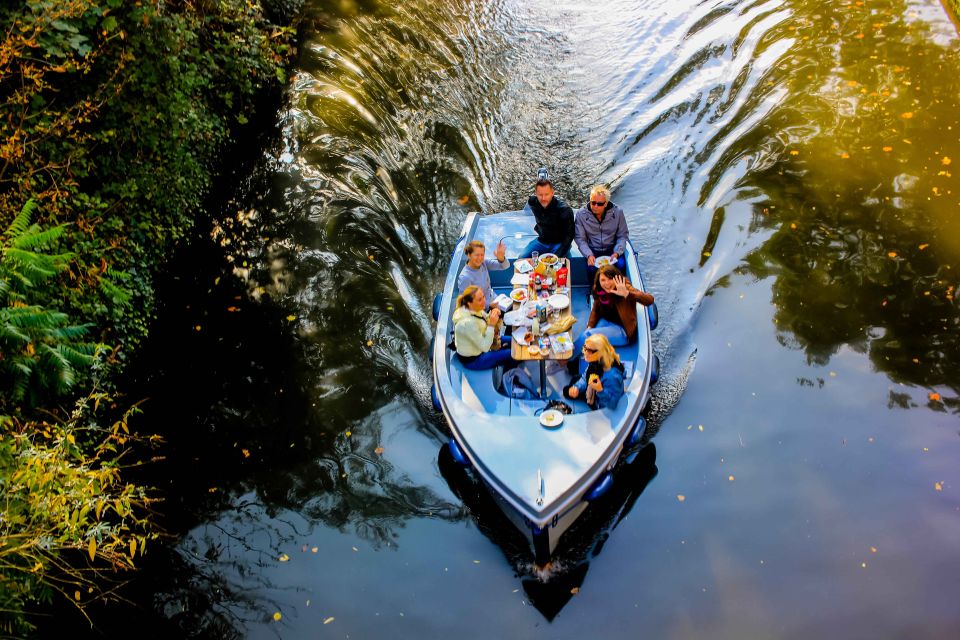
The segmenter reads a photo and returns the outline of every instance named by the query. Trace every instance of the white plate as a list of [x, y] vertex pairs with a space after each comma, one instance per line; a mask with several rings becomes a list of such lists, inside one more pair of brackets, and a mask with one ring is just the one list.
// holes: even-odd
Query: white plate
[[550, 409], [542, 412], [540, 416], [540, 422], [544, 427], [551, 428], [556, 428], [562, 425], [564, 418], [564, 414], [559, 411], [554, 409]]
[[600, 267], [614, 263], [610, 256], [600, 256], [595, 259], [595, 266], [599, 268]]
[[547, 300], [549, 306], [555, 309], [565, 309], [570, 303], [570, 299], [568, 296], [561, 294], [556, 294], [551, 296]]
[[539, 256], [538, 262], [546, 265], [551, 267], [557, 264], [559, 260], [558, 256], [552, 253], [546, 253]]
[[522, 274], [527, 273], [533, 270], [533, 265], [529, 259], [520, 259], [515, 262], [514, 266], [516, 272]]
[[512, 290], [510, 294], [510, 298], [515, 301], [520, 302], [524, 302], [527, 298], [527, 290], [524, 288], [517, 288]]

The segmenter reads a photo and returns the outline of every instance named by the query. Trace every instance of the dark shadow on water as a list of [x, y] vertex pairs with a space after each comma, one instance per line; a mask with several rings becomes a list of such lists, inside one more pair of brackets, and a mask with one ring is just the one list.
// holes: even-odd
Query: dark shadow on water
[[502, 512], [481, 480], [454, 461], [446, 445], [442, 446], [438, 455], [439, 470], [452, 490], [467, 506], [479, 530], [500, 548], [518, 576], [529, 601], [548, 621], [552, 621], [583, 586], [591, 560], [599, 556], [611, 534], [632, 509], [648, 485], [657, 474], [655, 444], [648, 443], [621, 460], [614, 472], [614, 485], [608, 493], [590, 506], [564, 535], [548, 566], [539, 570], [535, 565], [533, 553], [524, 537]]

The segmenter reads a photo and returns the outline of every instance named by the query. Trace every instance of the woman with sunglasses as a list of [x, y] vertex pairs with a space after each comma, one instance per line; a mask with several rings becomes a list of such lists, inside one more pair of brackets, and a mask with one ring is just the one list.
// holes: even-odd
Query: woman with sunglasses
[[563, 390], [564, 396], [573, 399], [582, 398], [591, 409], [614, 408], [624, 394], [624, 368], [616, 352], [608, 339], [602, 333], [588, 337], [582, 348], [583, 359], [587, 362], [587, 368], [580, 378]]
[[621, 272], [625, 271], [625, 262], [623, 255], [629, 235], [626, 219], [622, 208], [610, 201], [610, 190], [602, 184], [592, 187], [588, 204], [582, 207], [575, 215], [575, 236], [578, 248], [587, 260], [587, 276], [592, 280], [596, 272], [596, 257], [601, 256], [609, 256], [612, 262]]
[[489, 312], [486, 311], [486, 299], [483, 290], [475, 285], [469, 285], [457, 299], [456, 309], [453, 315], [455, 343], [458, 357], [467, 369], [474, 370], [490, 369], [502, 364], [511, 366], [517, 362], [510, 355], [510, 338], [502, 336], [503, 325], [499, 308], [495, 308]]
[[586, 329], [574, 343], [574, 354], [578, 353], [588, 338], [593, 335], [603, 334], [613, 346], [623, 346], [636, 340], [638, 322], [636, 308], [637, 303], [646, 306], [654, 303], [654, 296], [633, 287], [628, 279], [613, 265], [604, 265], [598, 269], [591, 292], [592, 306]]

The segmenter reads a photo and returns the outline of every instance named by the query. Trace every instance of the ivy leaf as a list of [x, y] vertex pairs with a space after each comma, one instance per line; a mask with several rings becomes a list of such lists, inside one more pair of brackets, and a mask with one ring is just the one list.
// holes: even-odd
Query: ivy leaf
[[116, 18], [112, 16], [107, 16], [104, 20], [102, 24], [102, 29], [107, 32], [110, 32], [116, 29], [118, 24]]

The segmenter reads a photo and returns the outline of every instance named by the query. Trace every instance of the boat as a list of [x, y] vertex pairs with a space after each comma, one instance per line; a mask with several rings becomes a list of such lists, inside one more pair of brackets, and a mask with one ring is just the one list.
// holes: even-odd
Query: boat
[[[511, 265], [533, 236], [534, 218], [530, 211], [510, 211], [486, 215], [471, 212], [466, 219], [441, 292], [435, 296], [432, 311], [437, 326], [431, 348], [434, 381], [432, 389], [433, 407], [442, 413], [452, 435], [447, 444], [454, 459], [476, 476], [509, 520], [525, 536], [537, 565], [546, 566], [565, 532], [596, 501], [613, 487], [615, 467], [622, 456], [641, 443], [646, 423], [642, 415], [659, 374], [659, 364], [652, 348], [651, 332], [657, 322], [656, 306], [638, 307], [638, 322], [637, 338], [632, 344], [616, 349], [625, 368], [625, 394], [615, 408], [592, 411], [583, 401], [562, 398], [562, 388], [572, 380], [565, 368], [552, 373], [534, 361], [519, 364], [544, 393], [541, 397], [520, 397], [504, 392], [501, 369], [474, 371], [464, 368], [454, 350], [448, 347], [453, 334], [452, 316], [458, 294], [456, 281], [467, 260], [463, 248], [473, 240], [483, 241], [490, 255], [503, 239]], [[569, 253], [570, 302], [576, 321], [571, 334], [577, 336], [586, 328], [590, 302], [586, 260], [574, 244]], [[562, 400], [574, 410], [557, 426], [544, 426], [539, 419], [550, 400]], [[634, 247], [628, 244], [625, 252], [626, 274], [636, 288], [645, 290]], [[490, 272], [494, 293], [510, 293], [513, 269]]]

